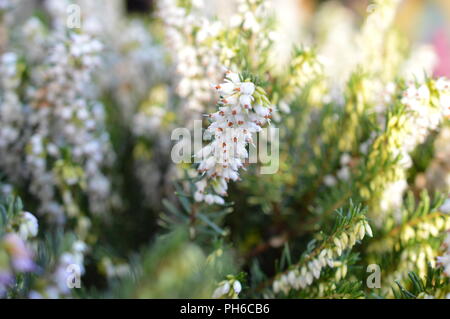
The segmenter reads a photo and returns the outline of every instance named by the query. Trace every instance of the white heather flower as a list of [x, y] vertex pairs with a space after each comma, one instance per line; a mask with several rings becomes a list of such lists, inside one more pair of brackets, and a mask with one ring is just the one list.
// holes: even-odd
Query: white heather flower
[[237, 280], [232, 277], [220, 283], [218, 287], [215, 290], [212, 295], [212, 298], [216, 298], [214, 299], [226, 297], [233, 298], [237, 298], [242, 289], [242, 287], [241, 283]]
[[207, 204], [211, 205], [215, 203], [214, 196], [215, 195], [208, 194], [206, 196], [205, 194], [204, 200]]
[[404, 92], [403, 97], [401, 101], [407, 108], [410, 111], [409, 124], [411, 128], [405, 141], [406, 143], [404, 149], [405, 153], [409, 153], [418, 145], [424, 142], [430, 131], [435, 130], [442, 120], [443, 114], [439, 106], [436, 107], [430, 104], [430, 91], [427, 84], [418, 85], [415, 83], [410, 83], [408, 87]]
[[194, 193], [194, 197], [195, 201], [200, 202], [204, 200], [204, 195], [201, 193], [203, 192], [197, 191]]
[[340, 162], [341, 166], [345, 166], [350, 164], [351, 160], [351, 156], [347, 153], [345, 153], [341, 155]]
[[[448, 87], [448, 82], [444, 79], [440, 79], [436, 81], [428, 81], [424, 83], [409, 82], [407, 88], [404, 90], [401, 102], [405, 107], [408, 112], [403, 128], [402, 144], [389, 151], [394, 155], [399, 156], [399, 160], [398, 164], [401, 169], [395, 180], [389, 182], [384, 188], [380, 202], [380, 208], [382, 213], [393, 211], [397, 220], [400, 220], [401, 216], [400, 209], [403, 203], [403, 197], [404, 193], [408, 187], [404, 170], [412, 166], [412, 160], [410, 154], [416, 147], [424, 142], [430, 133], [438, 128], [443, 119], [446, 115], [445, 111], [441, 105], [435, 105], [436, 97], [440, 98], [449, 92]], [[430, 91], [430, 87], [436, 88]], [[380, 218], [378, 222], [383, 222]]]
[[235, 88], [240, 86], [236, 85], [240, 82], [240, 77], [238, 73], [232, 72], [228, 70], [226, 70], [226, 75], [225, 82], [231, 82], [234, 86]]
[[372, 229], [371, 228], [368, 222], [365, 222], [364, 224], [365, 232], [369, 237], [373, 237]]
[[38, 232], [38, 222], [36, 217], [30, 213], [28, 212], [22, 212], [21, 215], [21, 222], [19, 228], [19, 234], [22, 239], [25, 240], [36, 236]]
[[[235, 181], [239, 179], [239, 169], [243, 167], [249, 155], [247, 149], [248, 144], [254, 143], [251, 135], [261, 131], [261, 127], [270, 121], [272, 109], [268, 104], [267, 97], [262, 93], [262, 89], [256, 90], [255, 84], [249, 81], [242, 81], [239, 74], [227, 70], [224, 83], [213, 86], [220, 94], [218, 111], [209, 115], [212, 122], [206, 131], [204, 136], [205, 140], [212, 140], [209, 144], [202, 148], [195, 156], [201, 160], [197, 170], [205, 176], [205, 180], [196, 183], [197, 192], [193, 195], [196, 201], [204, 201], [209, 204], [225, 204], [222, 196], [226, 196], [227, 184], [230, 180]], [[263, 101], [264, 105], [257, 104], [252, 110], [252, 104], [254, 100]], [[206, 188], [209, 184], [217, 195], [209, 193]]]
[[341, 168], [337, 173], [338, 178], [344, 181], [348, 181], [349, 180], [351, 176], [351, 172], [349, 167], [347, 166], [345, 166]]
[[214, 195], [214, 203], [218, 204], [219, 205], [224, 205], [225, 203], [224, 199], [221, 197], [217, 195]]
[[247, 12], [244, 16], [244, 21], [243, 26], [244, 30], [250, 30], [255, 33], [256, 33], [260, 30], [260, 26], [253, 13], [249, 12]]
[[291, 110], [290, 109], [289, 104], [285, 101], [283, 100], [279, 102], [278, 107], [279, 105], [279, 110], [284, 113], [289, 114]]
[[295, 269], [292, 269], [276, 278], [273, 283], [273, 289], [276, 294], [282, 291], [286, 294], [292, 289], [303, 289], [311, 285], [313, 281], [320, 278], [323, 268], [328, 267], [332, 268], [342, 266], [342, 267], [337, 270], [342, 279], [346, 274], [346, 265], [334, 260], [341, 255], [344, 250], [351, 248], [355, 245], [357, 236], [361, 241], [366, 233], [370, 236], [372, 236], [372, 231], [367, 221], [361, 220], [347, 231], [342, 233], [339, 237], [334, 237], [333, 240], [334, 248], [325, 248], [313, 258], [309, 260], [306, 264], [301, 265], [297, 265]]
[[220, 298], [227, 294], [230, 290], [230, 283], [227, 281], [226, 281], [218, 287], [213, 293], [212, 298]]
[[236, 294], [239, 294], [241, 292], [242, 288], [242, 287], [241, 283], [237, 280], [233, 283], [233, 289]]
[[335, 186], [337, 183], [337, 181], [335, 177], [331, 175], [330, 176], [329, 174], [324, 177], [324, 184], [329, 187]]
[[231, 82], [227, 83], [223, 83], [215, 86], [215, 87], [220, 95], [228, 95], [232, 94], [234, 89], [235, 89], [235, 84]]
[[403, 201], [403, 195], [408, 186], [406, 180], [402, 179], [390, 183], [385, 187], [380, 204], [382, 211], [386, 211], [399, 209], [402, 205]]
[[11, 259], [11, 264], [14, 270], [20, 272], [31, 272], [36, 270], [36, 266], [33, 260], [33, 253], [19, 235], [12, 233], [7, 233], [2, 239], [1, 243], [9, 255]]
[[412, 51], [410, 57], [403, 64], [401, 72], [401, 75], [407, 79], [423, 81], [426, 77], [426, 74], [432, 74], [434, 69], [437, 65], [438, 59], [435, 48], [429, 44], [425, 44], [417, 47]]
[[[178, 78], [176, 92], [185, 101], [183, 105], [185, 120], [187, 122], [199, 112], [203, 111], [212, 98], [212, 94], [209, 88], [209, 82], [204, 80], [213, 78], [216, 82], [221, 68], [219, 61], [221, 54], [221, 47], [217, 40], [218, 36], [223, 29], [222, 24], [218, 21], [212, 21], [202, 16], [203, 5], [193, 6], [188, 10], [175, 0], [160, 0], [158, 7], [158, 12], [164, 24], [164, 29], [167, 42], [169, 48], [175, 64], [175, 68]], [[231, 85], [224, 85], [223, 90], [219, 93], [228, 94]]]
[[250, 109], [252, 106], [252, 100], [250, 95], [243, 95], [245, 94], [241, 95], [239, 99], [240, 105], [246, 109]]
[[[59, 205], [56, 192], [59, 186], [56, 180], [60, 178], [50, 164], [61, 160], [61, 150], [70, 150], [73, 163], [81, 166], [86, 182], [90, 208], [94, 212], [105, 211], [109, 195], [109, 182], [102, 170], [114, 156], [110, 147], [108, 134], [104, 127], [104, 121], [101, 117], [103, 107], [96, 99], [96, 94], [91, 85], [94, 71], [100, 66], [102, 45], [96, 40], [85, 34], [61, 33], [55, 31], [40, 39], [45, 43], [33, 43], [39, 39], [30, 40], [31, 44], [45, 48], [45, 55], [37, 57], [24, 56], [30, 64], [30, 79], [25, 92], [30, 105], [30, 110], [22, 110], [27, 119], [27, 123], [32, 129], [29, 136], [25, 136], [24, 144], [28, 144], [22, 155], [25, 160], [27, 178], [31, 179], [30, 192], [41, 201], [37, 212], [48, 214], [59, 222], [63, 222], [65, 212], [74, 207], [70, 194], [64, 194], [63, 205]], [[79, 176], [67, 176], [61, 178], [61, 183], [72, 185], [80, 181]]]
[[254, 93], [255, 89], [255, 85], [251, 82], [245, 82], [241, 84], [240, 89], [241, 94], [246, 95], [252, 95]]
[[75, 242], [74, 241], [72, 248], [75, 253], [82, 253], [86, 252], [87, 248], [87, 245], [83, 242], [79, 240]]

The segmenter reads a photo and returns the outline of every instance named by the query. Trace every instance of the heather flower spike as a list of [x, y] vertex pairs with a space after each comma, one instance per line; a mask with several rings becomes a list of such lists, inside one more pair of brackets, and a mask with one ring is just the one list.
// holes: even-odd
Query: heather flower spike
[[224, 82], [213, 86], [220, 96], [217, 104], [218, 110], [209, 115], [211, 122], [204, 135], [204, 140], [212, 140], [209, 144], [202, 148], [195, 157], [202, 160], [197, 169], [204, 178], [196, 183], [197, 190], [194, 196], [196, 201], [211, 204], [224, 204], [223, 197], [227, 195], [228, 181], [239, 181], [239, 169], [244, 169], [244, 165], [249, 157], [248, 145], [253, 143], [253, 134], [260, 132], [263, 126], [270, 123], [273, 110], [263, 89], [241, 75], [227, 70], [225, 74]]

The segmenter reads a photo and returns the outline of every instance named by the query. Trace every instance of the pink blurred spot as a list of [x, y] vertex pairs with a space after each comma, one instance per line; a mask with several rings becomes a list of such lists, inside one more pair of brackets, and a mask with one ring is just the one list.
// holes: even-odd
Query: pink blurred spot
[[443, 76], [450, 77], [450, 43], [449, 38], [447, 33], [446, 33], [444, 28], [440, 28], [434, 35], [433, 40], [433, 45], [437, 54], [438, 58], [438, 62], [436, 66], [433, 74], [437, 77]]

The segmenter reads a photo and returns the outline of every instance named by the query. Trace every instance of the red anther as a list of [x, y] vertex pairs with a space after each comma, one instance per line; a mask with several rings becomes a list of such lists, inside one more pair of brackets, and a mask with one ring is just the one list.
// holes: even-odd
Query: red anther
[[233, 89], [236, 91], [240, 91], [240, 88], [239, 87], [237, 88]]
[[217, 130], [221, 132], [223, 132], [223, 129], [219, 127]]
[[236, 143], [237, 142], [237, 138], [235, 137], [234, 136], [233, 141]]
[[220, 85], [216, 85], [215, 88], [216, 90], [217, 88], [217, 90], [221, 88], [221, 86]]
[[233, 122], [228, 122], [228, 126], [230, 127], [233, 126]]
[[244, 108], [249, 109], [249, 105], [247, 103], [246, 105], [245, 103]]
[[238, 121], [238, 122], [239, 125], [243, 125], [245, 123], [242, 121]]
[[222, 145], [222, 147], [226, 147], [227, 144], [224, 142]]
[[232, 115], [236, 115], [237, 113], [236, 109], [235, 111], [234, 109], [232, 112]]
[[224, 116], [226, 114], [222, 111], [221, 111], [218, 113], [222, 116]]

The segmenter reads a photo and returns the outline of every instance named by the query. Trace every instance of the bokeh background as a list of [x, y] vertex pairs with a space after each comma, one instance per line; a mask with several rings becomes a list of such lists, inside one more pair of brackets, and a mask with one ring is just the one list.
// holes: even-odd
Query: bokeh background
[[[429, 44], [436, 53], [438, 58], [435, 70], [435, 75], [450, 76], [450, 2], [445, 0], [407, 0], [402, 3], [397, 15], [395, 24], [402, 33], [406, 35], [412, 43], [421, 44]], [[352, 19], [356, 16], [355, 23], [360, 23], [367, 12], [369, 0], [273, 0], [274, 8], [285, 33], [289, 36], [289, 41], [296, 43], [305, 43], [305, 38], [302, 37], [301, 29], [313, 23], [314, 13], [321, 4], [327, 3], [331, 4], [336, 2], [344, 6], [350, 12], [357, 15], [348, 18]], [[124, 0], [123, 5], [130, 14], [147, 14], [155, 11], [155, 0]], [[225, 18], [233, 12], [233, 1], [210, 0], [205, 3], [210, 14]], [[43, 6], [44, 0], [29, 0], [21, 11], [25, 17], [36, 8]]]
[[[425, 44], [429, 44], [436, 52], [438, 56], [438, 60], [434, 75], [446, 76], [450, 76], [450, 1], [444, 0], [406, 0], [401, 5], [396, 20], [396, 24], [400, 31], [407, 35], [412, 43]], [[312, 22], [313, 15], [320, 4], [338, 2], [357, 15], [361, 19], [355, 23], [361, 22], [366, 13], [370, 0], [274, 0], [274, 7], [278, 17], [281, 17], [280, 22], [284, 26], [286, 33], [291, 35], [293, 41], [299, 42], [305, 40], [301, 38], [300, 28]], [[224, 17], [232, 11], [233, 5], [233, 1], [227, 1], [213, 0], [207, 2], [211, 14], [216, 14], [220, 17]], [[129, 12], [145, 13], [154, 10], [154, 0], [126, 0], [126, 5]]]

